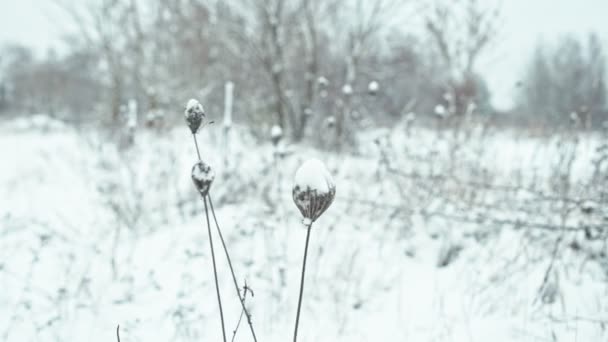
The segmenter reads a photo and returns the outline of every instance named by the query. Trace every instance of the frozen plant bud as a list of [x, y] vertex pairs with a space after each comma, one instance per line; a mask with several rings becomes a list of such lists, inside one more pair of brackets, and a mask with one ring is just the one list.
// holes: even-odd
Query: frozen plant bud
[[440, 104], [439, 104], [435, 106], [434, 112], [438, 117], [442, 118], [446, 116], [447, 116], [447, 114], [446, 110], [444, 106]]
[[577, 112], [571, 112], [570, 115], [570, 119], [573, 124], [577, 124], [580, 120], [580, 118]]
[[193, 135], [197, 132], [201, 124], [204, 117], [205, 117], [205, 113], [202, 105], [195, 99], [190, 99], [188, 102], [184, 113], [187, 124]]
[[368, 93], [373, 96], [377, 94], [379, 89], [379, 85], [377, 81], [373, 81], [369, 83], [368, 88]]
[[208, 194], [211, 185], [215, 177], [215, 174], [211, 167], [203, 162], [204, 161], [199, 161], [193, 166], [191, 176], [195, 186], [201, 195], [204, 197]]
[[351, 85], [349, 84], [345, 84], [342, 88], [342, 92], [345, 96], [349, 96], [352, 95], [353, 91], [353, 89]]
[[273, 125], [271, 129], [271, 140], [274, 145], [277, 145], [283, 135], [283, 132], [280, 126], [276, 125]]
[[336, 190], [335, 184], [331, 175], [323, 163], [317, 159], [309, 159], [300, 166], [295, 175], [295, 181], [292, 193], [294, 202], [304, 217], [304, 223], [309, 226], [330, 206], [334, 199]]
[[334, 116], [329, 116], [328, 118], [327, 116], [326, 123], [329, 128], [331, 128], [335, 126], [335, 120]]
[[329, 85], [329, 81], [325, 77], [321, 76], [317, 79], [317, 82], [320, 88], [325, 88]]

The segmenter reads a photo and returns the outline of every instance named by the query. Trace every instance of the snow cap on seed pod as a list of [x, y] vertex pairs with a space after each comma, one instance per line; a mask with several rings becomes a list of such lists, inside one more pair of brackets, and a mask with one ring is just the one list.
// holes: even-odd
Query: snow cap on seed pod
[[277, 145], [278, 143], [281, 139], [283, 135], [283, 132], [280, 126], [276, 125], [273, 125], [271, 129], [271, 140], [273, 144], [273, 145]]
[[377, 81], [371, 81], [368, 85], [368, 93], [373, 96], [377, 94], [379, 90], [379, 85]]
[[201, 124], [204, 117], [205, 117], [205, 113], [202, 105], [195, 99], [190, 99], [188, 102], [184, 113], [187, 124], [193, 134], [197, 132]]
[[199, 161], [193, 166], [191, 176], [195, 186], [201, 195], [204, 197], [208, 194], [211, 185], [215, 177], [215, 174], [211, 167], [203, 162], [204, 161]]
[[342, 92], [345, 96], [349, 96], [352, 95], [353, 91], [353, 89], [351, 85], [349, 84], [345, 84], [342, 88]]
[[328, 79], [323, 76], [320, 76], [317, 80], [318, 85], [322, 88], [326, 88], [327, 87], [329, 83]]
[[335, 184], [331, 175], [323, 163], [319, 160], [314, 158], [308, 160], [302, 164], [296, 172], [294, 185], [292, 193], [294, 202], [304, 217], [303, 224], [310, 225], [330, 206], [334, 199], [336, 190]]
[[434, 113], [437, 117], [442, 118], [444, 118], [448, 116], [449, 114], [444, 106], [440, 104], [437, 104], [434, 109]]
[[579, 114], [575, 111], [574, 111], [570, 113], [570, 120], [572, 124], [576, 125], [580, 122], [580, 118]]

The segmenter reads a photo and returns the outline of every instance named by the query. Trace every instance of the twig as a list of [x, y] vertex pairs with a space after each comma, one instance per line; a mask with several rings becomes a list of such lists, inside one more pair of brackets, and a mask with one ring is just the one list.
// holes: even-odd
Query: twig
[[[242, 319], [243, 316], [245, 312], [245, 308], [243, 307], [240, 314], [237, 324], [234, 330], [233, 331], [233, 336], [231, 342], [234, 342], [236, 335], [237, 332], [240, 326]], [[246, 300], [247, 293], [249, 289], [245, 280], [245, 284], [243, 290], [244, 294], [243, 295], [243, 302], [247, 301]], [[253, 293], [252, 291], [252, 295], [253, 297]]]
[[117, 338], [117, 342], [120, 342], [120, 336], [119, 331], [120, 327], [121, 326], [117, 325], [116, 332]]
[[[224, 240], [223, 235], [219, 226], [214, 209], [210, 195], [206, 196], [208, 198], [211, 211], [217, 230], [219, 236], [225, 253], [234, 284], [237, 295], [241, 303], [242, 309], [247, 317], [247, 321], [249, 325], [252, 336], [255, 342], [257, 342], [257, 338], [251, 320], [251, 315], [248, 311], [245, 305], [245, 301], [244, 296], [241, 296], [238, 284], [232, 264], [230, 256]], [[248, 289], [245, 287], [245, 291]]]
[[300, 289], [298, 303], [296, 318], [294, 332], [294, 337], [293, 342], [297, 342], [297, 336], [299, 321], [301, 306], [303, 294], [305, 274], [306, 263], [307, 257], [307, 252], [309, 243], [310, 235], [312, 225], [312, 221], [307, 228], [307, 234], [306, 238], [304, 254], [303, 259], [303, 263], [301, 276]]
[[203, 198], [205, 208], [205, 212], [208, 229], [208, 231], [212, 260], [214, 276], [216, 290], [218, 302], [220, 312], [220, 316], [222, 328], [223, 342], [227, 342], [225, 330], [225, 327], [223, 311], [218, 280], [216, 264], [212, 237], [211, 228], [209, 217], [207, 202], [206, 198]]
[[552, 271], [555, 266], [555, 263], [561, 242], [562, 242], [565, 235], [565, 231], [562, 231], [558, 238], [555, 241], [551, 255], [551, 259], [549, 264], [544, 274], [542, 282], [540, 287], [539, 287], [537, 295], [533, 303], [536, 303], [538, 299], [542, 296], [542, 292], [547, 285], [550, 276]]

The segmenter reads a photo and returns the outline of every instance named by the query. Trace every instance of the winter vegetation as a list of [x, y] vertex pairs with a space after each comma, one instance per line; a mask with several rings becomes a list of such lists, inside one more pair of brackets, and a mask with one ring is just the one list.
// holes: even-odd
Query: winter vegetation
[[447, 1], [395, 0], [252, 0], [206, 1], [115, 0], [55, 1], [78, 29], [65, 37], [69, 49], [40, 56], [24, 45], [0, 46], [0, 227], [0, 341], [319, 341], [607, 341], [608, 337], [608, 107], [605, 38], [593, 32], [583, 37], [572, 35], [538, 43], [514, 88], [513, 108], [497, 110], [478, 62], [501, 44], [503, 13], [499, 4], [478, 0]]

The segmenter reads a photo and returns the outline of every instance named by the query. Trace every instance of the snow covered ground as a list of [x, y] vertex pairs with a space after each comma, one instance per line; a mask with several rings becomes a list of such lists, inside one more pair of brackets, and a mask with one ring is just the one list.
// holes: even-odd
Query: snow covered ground
[[[372, 132], [360, 137], [360, 151], [352, 155], [327, 153], [303, 147], [286, 147], [284, 156], [275, 158], [272, 144], [259, 145], [243, 130], [233, 133], [227, 145], [220, 127], [208, 126], [199, 134], [202, 158], [216, 169], [216, 177], [210, 191], [240, 281], [246, 280], [256, 295], [247, 299], [259, 341], [290, 341], [294, 322], [305, 233], [300, 214], [291, 199], [293, 173], [305, 158], [316, 157], [327, 165], [335, 180], [337, 193], [333, 204], [313, 225], [299, 336], [301, 341], [608, 341], [608, 272], [606, 238], [589, 238], [588, 234], [607, 234], [600, 229], [607, 224], [597, 187], [593, 185], [593, 161], [602, 137], [575, 134], [549, 138], [533, 138], [510, 133], [471, 131], [472, 139], [415, 127]], [[116, 325], [121, 324], [121, 341], [221, 341], [221, 332], [209, 253], [203, 204], [189, 177], [197, 156], [186, 126], [162, 133], [151, 130], [136, 132], [134, 145], [119, 146], [120, 139], [87, 129], [78, 130], [41, 116], [0, 123], [0, 339], [7, 341], [115, 341]], [[229, 339], [241, 310], [223, 255], [216, 251]], [[244, 321], [235, 337], [238, 342], [252, 340]], [[583, 213], [583, 203], [591, 203], [592, 212]]]

